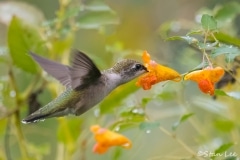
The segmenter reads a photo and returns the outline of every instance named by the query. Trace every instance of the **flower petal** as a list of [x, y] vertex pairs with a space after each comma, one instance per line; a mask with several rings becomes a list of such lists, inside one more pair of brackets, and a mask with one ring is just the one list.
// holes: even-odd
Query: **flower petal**
[[184, 76], [184, 80], [191, 80], [197, 82], [201, 79], [204, 78], [206, 78], [205, 72], [202, 71], [204, 70], [199, 70], [191, 72]]
[[131, 148], [131, 144], [132, 145], [130, 140], [124, 136], [115, 132], [113, 132], [104, 128], [100, 128], [102, 127], [95, 125], [91, 127], [91, 130], [95, 136], [95, 139], [97, 142], [94, 147], [93, 150], [94, 152], [99, 153], [105, 153], [109, 147], [116, 146], [120, 146], [124, 148]]
[[198, 82], [198, 85], [200, 89], [203, 93], [210, 94], [211, 96], [214, 95], [214, 84], [211, 82], [205, 79], [201, 80]]
[[219, 81], [224, 74], [224, 69], [220, 67], [210, 68], [209, 67], [202, 70], [199, 70], [188, 73], [184, 78], [184, 80], [191, 80], [197, 82], [199, 87], [201, 91], [207, 94], [214, 95], [214, 84]]
[[109, 147], [104, 146], [99, 143], [96, 143], [93, 148], [93, 152], [96, 153], [101, 154], [105, 153], [108, 149]]
[[151, 60], [150, 55], [147, 51], [144, 51], [142, 56], [143, 62], [148, 64], [148, 62], [149, 64]]
[[136, 83], [137, 86], [143, 86], [141, 87], [145, 90], [147, 90], [151, 89], [151, 86], [157, 83], [157, 79], [156, 75], [152, 72], [147, 74], [146, 74], [140, 77]]
[[142, 58], [144, 62], [146, 67], [149, 72], [140, 77], [136, 83], [137, 86], [143, 86], [141, 87], [145, 90], [147, 90], [151, 89], [151, 86], [157, 83], [168, 80], [179, 81], [181, 80], [181, 77], [179, 73], [172, 69], [161, 65], [152, 60], [151, 60], [150, 56], [147, 51], [144, 51], [143, 54]]
[[214, 71], [215, 72], [211, 72], [211, 82], [216, 83], [217, 82], [221, 79], [225, 72], [223, 68], [219, 67], [217, 67], [213, 69]]

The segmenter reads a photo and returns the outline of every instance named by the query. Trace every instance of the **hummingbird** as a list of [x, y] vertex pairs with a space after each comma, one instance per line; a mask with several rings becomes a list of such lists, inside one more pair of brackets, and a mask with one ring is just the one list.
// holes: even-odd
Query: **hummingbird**
[[82, 52], [77, 50], [73, 50], [70, 57], [71, 61], [71, 66], [64, 65], [59, 63], [42, 57], [32, 52], [30, 52], [31, 57], [50, 75], [59, 81], [63, 85], [66, 87], [66, 90], [53, 100], [38, 110], [34, 112], [21, 121], [24, 123], [30, 123], [35, 122], [49, 118], [65, 116], [71, 114], [78, 116], [84, 113], [104, 99], [109, 93], [119, 86], [130, 81], [139, 76], [147, 72], [147, 68], [141, 63], [137, 61], [129, 59], [125, 59], [118, 62], [111, 68], [101, 71], [97, 67], [91, 59], [87, 55]]

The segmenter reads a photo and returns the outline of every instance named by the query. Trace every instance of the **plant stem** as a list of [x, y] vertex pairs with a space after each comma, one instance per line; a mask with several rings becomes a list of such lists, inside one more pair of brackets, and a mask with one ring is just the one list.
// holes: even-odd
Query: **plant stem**
[[14, 124], [17, 137], [19, 145], [19, 146], [22, 156], [23, 159], [26, 160], [30, 159], [26, 148], [26, 142], [25, 142], [23, 134], [21, 128], [20, 121], [19, 112], [17, 112], [19, 111], [15, 112], [14, 117]]
[[196, 155], [195, 151], [194, 151], [189, 147], [180, 139], [174, 134], [171, 133], [164, 128], [163, 127], [159, 127], [160, 130], [167, 135], [173, 138], [173, 140], [174, 138], [176, 142], [180, 144], [183, 148], [191, 154], [192, 154], [193, 157], [191, 157], [199, 160], [202, 160], [202, 158]]
[[10, 124], [10, 119], [7, 119], [7, 123], [5, 133], [4, 139], [4, 143], [6, 158], [8, 160], [12, 160], [11, 156], [9, 143], [11, 142], [9, 142], [10, 138], [9, 136], [10, 130], [10, 126], [11, 122]]
[[[193, 156], [191, 157], [199, 160], [202, 160], [202, 158], [198, 156], [197, 155], [195, 151], [194, 151], [186, 144], [174, 134], [173, 134], [164, 128], [160, 126], [159, 129], [165, 134], [170, 137], [171, 137], [179, 144], [187, 151]], [[146, 120], [150, 121], [149, 117], [147, 116], [146, 115]]]
[[20, 108], [23, 101], [22, 100], [20, 97], [18, 89], [16, 83], [14, 75], [11, 68], [10, 68], [9, 72], [9, 76], [10, 82], [16, 94], [15, 99], [15, 108], [11, 114], [8, 115], [14, 115], [14, 124], [17, 138], [19, 145], [20, 150], [23, 158], [21, 159], [28, 160], [29, 158], [28, 153], [27, 151], [25, 142], [24, 137], [22, 132], [20, 123], [19, 108]]
[[[203, 57], [204, 55], [203, 59], [203, 61], [205, 56], [207, 60], [210, 67], [213, 68], [212, 64], [209, 58], [207, 52], [206, 54], [205, 46], [203, 49]], [[208, 32], [205, 33], [204, 41], [204, 45], [206, 45], [207, 38]], [[203, 62], [204, 64], [204, 61]]]

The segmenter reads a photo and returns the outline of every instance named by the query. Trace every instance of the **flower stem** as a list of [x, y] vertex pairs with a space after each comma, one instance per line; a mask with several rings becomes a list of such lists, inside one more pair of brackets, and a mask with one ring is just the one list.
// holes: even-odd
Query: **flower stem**
[[199, 160], [202, 160], [202, 158], [197, 156], [198, 155], [194, 152], [196, 151], [194, 151], [180, 139], [174, 134], [170, 133], [169, 131], [162, 127], [159, 127], [160, 130], [167, 135], [173, 138], [178, 143], [187, 151], [193, 156], [191, 157]]
[[16, 82], [12, 69], [9, 70], [9, 74], [10, 84], [12, 85], [14, 92], [15, 90], [16, 96], [14, 97], [15, 99], [15, 108], [12, 113], [11, 116], [13, 113], [14, 124], [16, 135], [19, 145], [19, 146], [23, 159], [27, 160], [30, 159], [27, 151], [25, 142], [23, 134], [21, 128], [19, 112], [19, 109], [23, 101], [22, 100], [20, 97], [19, 91], [17, 87]]
[[14, 123], [16, 134], [18, 140], [19, 146], [23, 159], [27, 160], [30, 159], [26, 148], [26, 142], [25, 142], [23, 134], [21, 128], [20, 121], [19, 112], [17, 112], [19, 111], [15, 112], [14, 117]]
[[[207, 53], [206, 52], [205, 48], [204, 46], [202, 52], [203, 50], [203, 64], [204, 62], [204, 57], [206, 57], [208, 63], [211, 68], [213, 68], [212, 62], [211, 61]], [[204, 45], [206, 45], [207, 38], [208, 32], [205, 33], [204, 41]]]

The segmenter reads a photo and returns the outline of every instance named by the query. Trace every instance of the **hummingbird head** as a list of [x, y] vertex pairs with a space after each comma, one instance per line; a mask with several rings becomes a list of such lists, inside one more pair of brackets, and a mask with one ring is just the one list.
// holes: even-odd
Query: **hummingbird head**
[[141, 63], [134, 60], [127, 59], [123, 59], [125, 60], [120, 61], [113, 66], [111, 70], [112, 70], [112, 72], [120, 76], [120, 80], [119, 84], [122, 84], [128, 82], [137, 77], [143, 74], [144, 73], [148, 72], [146, 67]]

